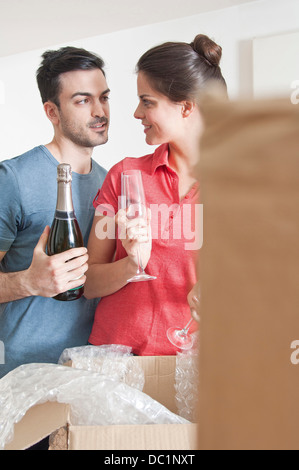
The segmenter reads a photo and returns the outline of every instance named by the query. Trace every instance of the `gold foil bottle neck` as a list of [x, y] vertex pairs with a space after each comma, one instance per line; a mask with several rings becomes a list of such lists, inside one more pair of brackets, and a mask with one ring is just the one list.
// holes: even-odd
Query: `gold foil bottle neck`
[[67, 183], [72, 181], [72, 172], [71, 165], [66, 163], [62, 163], [64, 164], [59, 164], [57, 168], [57, 181]]

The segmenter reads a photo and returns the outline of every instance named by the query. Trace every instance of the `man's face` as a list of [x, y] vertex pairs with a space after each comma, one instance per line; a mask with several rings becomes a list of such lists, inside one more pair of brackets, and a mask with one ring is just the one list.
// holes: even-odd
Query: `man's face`
[[84, 147], [94, 147], [106, 143], [108, 139], [109, 117], [109, 89], [105, 77], [100, 69], [74, 71], [65, 73], [60, 76], [61, 91], [59, 97], [59, 122], [58, 126], [62, 135], [77, 145]]

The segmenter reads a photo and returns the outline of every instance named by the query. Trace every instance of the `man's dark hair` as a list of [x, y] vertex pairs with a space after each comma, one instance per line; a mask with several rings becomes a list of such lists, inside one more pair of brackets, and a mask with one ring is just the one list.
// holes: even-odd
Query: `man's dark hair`
[[37, 82], [43, 103], [50, 101], [54, 102], [59, 107], [60, 81], [60, 75], [67, 72], [81, 70], [100, 69], [105, 77], [104, 68], [104, 61], [98, 56], [84, 49], [68, 46], [55, 51], [51, 50], [46, 51], [42, 56], [43, 59], [36, 73]]

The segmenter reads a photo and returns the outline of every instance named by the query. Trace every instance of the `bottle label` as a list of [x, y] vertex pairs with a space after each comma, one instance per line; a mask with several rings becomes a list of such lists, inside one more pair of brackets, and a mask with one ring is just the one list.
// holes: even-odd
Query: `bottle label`
[[59, 220], [74, 220], [76, 218], [75, 215], [74, 211], [69, 212], [56, 210], [55, 214], [55, 218]]

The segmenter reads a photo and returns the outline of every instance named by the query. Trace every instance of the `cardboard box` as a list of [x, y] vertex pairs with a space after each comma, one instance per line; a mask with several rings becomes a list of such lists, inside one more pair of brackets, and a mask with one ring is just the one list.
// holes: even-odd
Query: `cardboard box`
[[[99, 426], [73, 426], [69, 419], [69, 405], [53, 402], [32, 406], [21, 421], [15, 425], [13, 441], [6, 446], [5, 450], [14, 450], [25, 449], [51, 434], [50, 445], [51, 450], [195, 450], [197, 446], [197, 424], [143, 425]], [[143, 391], [173, 412], [177, 413], [175, 401], [175, 379], [176, 357], [172, 356], [164, 357], [133, 357], [144, 370], [145, 376], [145, 386]]]
[[298, 213], [299, 191], [299, 106], [293, 106], [288, 98], [281, 100], [233, 101], [201, 100], [201, 108], [205, 121], [205, 133], [202, 144], [199, 168], [201, 183], [201, 197], [205, 209], [204, 236], [208, 243], [204, 243], [200, 256], [201, 287], [200, 352], [199, 358], [200, 380], [198, 449], [203, 450], [299, 450], [298, 424], [299, 420], [299, 370], [291, 360], [292, 342], [299, 337], [299, 220]]

